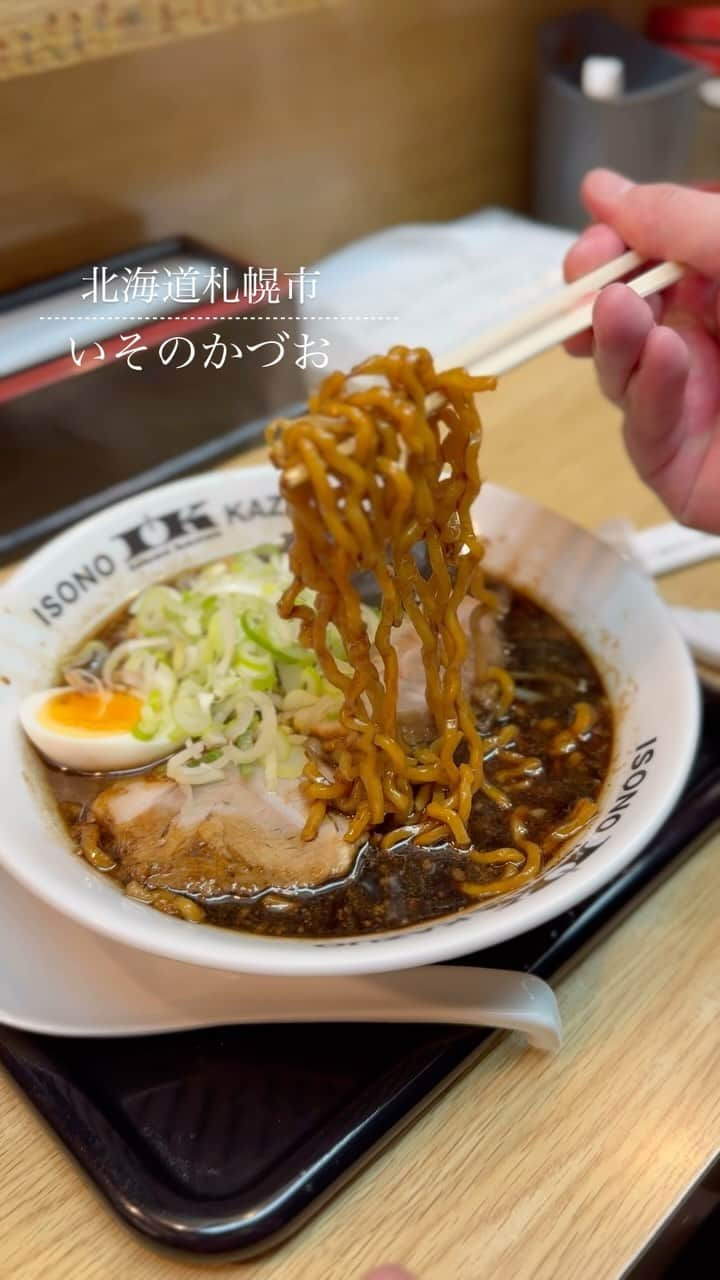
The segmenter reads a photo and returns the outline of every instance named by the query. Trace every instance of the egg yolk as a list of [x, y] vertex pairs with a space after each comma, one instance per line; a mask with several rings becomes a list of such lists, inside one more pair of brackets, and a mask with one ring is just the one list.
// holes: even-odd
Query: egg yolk
[[132, 731], [139, 719], [144, 703], [133, 694], [118, 691], [108, 692], [87, 692], [70, 690], [53, 695], [36, 712], [39, 723], [51, 730], [59, 730], [66, 735], [83, 736], [98, 734], [126, 733]]

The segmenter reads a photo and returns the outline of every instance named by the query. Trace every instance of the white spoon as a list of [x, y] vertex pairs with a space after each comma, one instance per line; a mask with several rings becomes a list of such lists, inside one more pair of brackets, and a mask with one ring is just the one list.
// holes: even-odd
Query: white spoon
[[520, 1031], [535, 1048], [551, 1052], [561, 1047], [561, 1022], [556, 999], [549, 985], [537, 977], [518, 972], [451, 965], [434, 966], [356, 977], [292, 978], [233, 973], [186, 964], [135, 950], [100, 936], [52, 909], [0, 868], [0, 1023], [39, 1033], [70, 1036], [130, 1036], [232, 1024], [347, 1022], [450, 1024]]

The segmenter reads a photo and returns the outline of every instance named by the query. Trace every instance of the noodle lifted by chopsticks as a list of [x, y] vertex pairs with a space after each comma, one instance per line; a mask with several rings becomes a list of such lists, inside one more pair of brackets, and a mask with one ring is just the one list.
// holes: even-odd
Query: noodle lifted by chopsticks
[[[269, 433], [272, 460], [282, 473], [281, 487], [294, 528], [290, 562], [294, 577], [279, 605], [281, 616], [300, 620], [302, 642], [315, 651], [326, 677], [344, 695], [337, 740], [329, 745], [330, 778], [309, 760], [302, 788], [310, 806], [304, 837], [314, 837], [329, 805], [350, 816], [346, 839], [355, 841], [368, 829], [390, 821], [393, 840], [411, 833], [420, 844], [449, 839], [459, 846], [470, 844], [467, 826], [474, 794], [481, 789], [500, 802], [504, 797], [484, 778], [482, 741], [460, 680], [468, 643], [458, 621], [457, 609], [468, 594], [491, 605], [481, 568], [484, 547], [473, 529], [471, 509], [481, 484], [478, 468], [481, 426], [473, 395], [495, 387], [495, 378], [473, 377], [459, 369], [438, 373], [427, 350], [395, 347], [385, 356], [368, 359], [349, 374], [332, 373], [311, 397], [307, 416], [273, 424]], [[398, 660], [391, 633], [407, 616], [421, 642], [428, 704], [437, 737], [427, 748], [409, 749], [398, 727]], [[362, 570], [374, 573], [381, 592], [380, 620], [372, 643], [351, 576]], [[332, 620], [339, 632], [348, 662], [338, 662], [329, 649], [327, 629]], [[415, 544], [424, 543], [430, 572], [424, 579], [412, 553]], [[353, 387], [352, 379], [370, 376], [376, 385]], [[305, 589], [315, 593], [312, 605], [298, 599]]]

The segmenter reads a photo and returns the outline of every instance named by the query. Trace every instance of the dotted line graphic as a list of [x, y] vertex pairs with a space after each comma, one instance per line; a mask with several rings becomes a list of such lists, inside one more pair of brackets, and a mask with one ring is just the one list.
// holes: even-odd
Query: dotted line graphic
[[[291, 321], [399, 321], [400, 316], [378, 315], [253, 315], [235, 315], [223, 316], [213, 315], [205, 316], [188, 313], [181, 313], [174, 315], [153, 315], [131, 316], [121, 315], [114, 318], [121, 322], [185, 321], [190, 320], [223, 322], [228, 320]], [[103, 319], [97, 315], [40, 315], [39, 321], [82, 321]]]

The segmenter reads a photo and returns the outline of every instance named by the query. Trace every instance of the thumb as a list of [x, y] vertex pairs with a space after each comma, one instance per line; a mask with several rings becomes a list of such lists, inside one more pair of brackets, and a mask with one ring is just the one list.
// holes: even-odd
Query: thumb
[[610, 170], [596, 169], [587, 174], [581, 188], [582, 200], [593, 217], [616, 230], [628, 246], [648, 258], [678, 260], [713, 280], [720, 281], [720, 194], [667, 183], [637, 184]]

